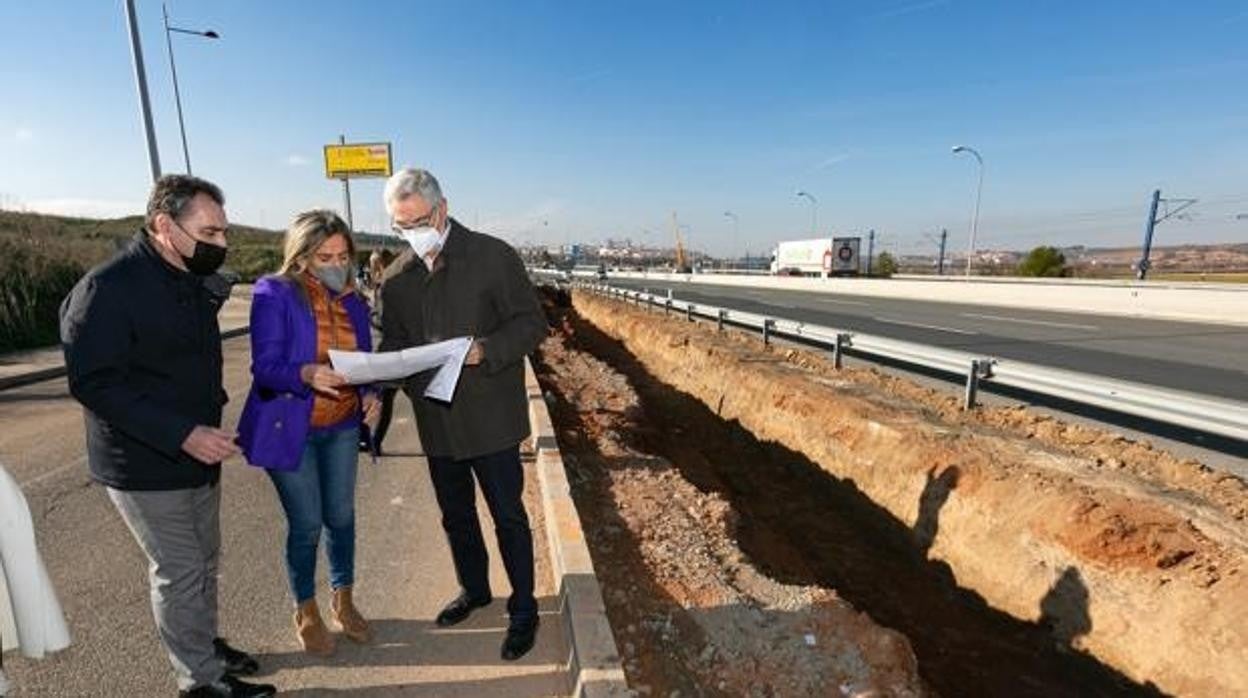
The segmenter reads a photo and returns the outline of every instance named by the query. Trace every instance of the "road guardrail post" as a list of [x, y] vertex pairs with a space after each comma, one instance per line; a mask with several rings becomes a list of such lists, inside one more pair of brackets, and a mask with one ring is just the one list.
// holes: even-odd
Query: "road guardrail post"
[[992, 377], [993, 360], [986, 358], [971, 360], [967, 376], [964, 403], [964, 410], [973, 409], [977, 404], [978, 385], [981, 379]]
[[767, 318], [763, 320], [762, 331], [762, 335], [764, 346], [770, 346], [771, 333], [774, 327], [774, 320]]
[[723, 332], [724, 328], [727, 311], [723, 309], [719, 309], [717, 313], [717, 331]]
[[844, 349], [851, 344], [851, 336], [849, 333], [836, 333], [833, 355], [834, 368], [839, 371], [843, 366]]
[[664, 305], [665, 309], [665, 315], [670, 315], [673, 306], [673, 302], [669, 294], [669, 298], [665, 301]]
[[688, 303], [686, 309], [686, 317], [687, 321], [692, 322], [694, 321], [693, 313], [695, 308], [694, 304]]
[[966, 410], [972, 409], [976, 404], [977, 392], [979, 376], [979, 360], [971, 360], [970, 366], [966, 381], [963, 409]]

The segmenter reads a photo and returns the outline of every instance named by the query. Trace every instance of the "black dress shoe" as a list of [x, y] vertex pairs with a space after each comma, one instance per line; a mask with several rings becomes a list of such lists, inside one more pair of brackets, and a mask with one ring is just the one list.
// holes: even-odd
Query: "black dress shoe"
[[224, 639], [218, 638], [213, 642], [216, 655], [221, 661], [226, 674], [237, 676], [249, 676], [259, 672], [259, 664], [252, 656], [229, 646]]
[[475, 599], [463, 593], [445, 607], [438, 615], [436, 619], [436, 624], [441, 627], [447, 627], [455, 625], [467, 619], [473, 610], [489, 605], [493, 598], [488, 596], [481, 599]]
[[530, 621], [519, 623], [512, 623], [509, 627], [501, 651], [501, 658], [508, 661], [514, 661], [522, 657], [530, 651], [534, 645], [540, 621], [536, 616]]
[[267, 684], [253, 684], [247, 683], [227, 674], [218, 682], [197, 687], [188, 691], [180, 691], [179, 696], [185, 698], [268, 698], [277, 694], [275, 686]]

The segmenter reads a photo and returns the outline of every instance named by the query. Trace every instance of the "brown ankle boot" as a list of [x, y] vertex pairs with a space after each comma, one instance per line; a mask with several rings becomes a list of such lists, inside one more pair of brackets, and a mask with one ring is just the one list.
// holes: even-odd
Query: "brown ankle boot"
[[335, 623], [348, 638], [358, 643], [367, 643], [371, 638], [371, 630], [368, 623], [359, 612], [353, 601], [352, 587], [344, 586], [334, 590], [331, 602], [332, 617]]
[[294, 617], [294, 621], [301, 646], [308, 653], [319, 656], [331, 656], [335, 649], [334, 639], [322, 620], [317, 603], [315, 599], [310, 599], [298, 605]]

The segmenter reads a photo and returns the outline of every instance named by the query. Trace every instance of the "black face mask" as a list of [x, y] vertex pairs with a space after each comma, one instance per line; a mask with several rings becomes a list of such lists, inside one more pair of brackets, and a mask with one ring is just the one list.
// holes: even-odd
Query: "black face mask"
[[200, 241], [189, 235], [180, 224], [174, 222], [175, 226], [194, 242], [193, 254], [189, 256], [179, 253], [190, 272], [199, 276], [209, 276], [213, 274], [221, 267], [225, 260], [228, 251], [226, 247]]

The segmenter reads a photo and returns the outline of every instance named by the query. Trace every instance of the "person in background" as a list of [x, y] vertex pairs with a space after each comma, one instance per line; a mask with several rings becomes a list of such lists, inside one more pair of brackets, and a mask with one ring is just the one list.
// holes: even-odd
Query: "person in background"
[[181, 694], [198, 698], [272, 696], [276, 691], [272, 685], [247, 683], [236, 677], [259, 671], [255, 659], [229, 646], [218, 634], [218, 565], [220, 554], [220, 463], [238, 452], [234, 434], [220, 428], [225, 395], [222, 375], [223, 357], [217, 314], [222, 298], [204, 281], [218, 270], [226, 257], [228, 226], [221, 189], [207, 181], [187, 175], [166, 175], [156, 182], [149, 198], [144, 229], [112, 259], [86, 273], [63, 302], [60, 313], [60, 331], [71, 395], [84, 406], [88, 463], [94, 480], [102, 484], [148, 559], [152, 607], [159, 635], [171, 662]]
[[507, 242], [469, 230], [448, 216], [448, 204], [435, 177], [425, 170], [403, 169], [387, 180], [384, 202], [395, 230], [411, 246], [388, 269], [381, 288], [382, 350], [394, 350], [464, 336], [474, 337], [452, 402], [444, 403], [422, 396], [431, 374], [418, 374], [405, 382], [405, 391], [412, 402], [461, 590], [436, 618], [438, 626], [453, 626], [492, 601], [486, 552], [475, 502], [476, 485], [480, 485], [495, 524], [499, 547], [512, 591], [507, 607], [511, 619], [500, 653], [504, 660], [516, 660], [533, 648], [539, 623], [537, 603], [534, 596], [534, 559], [532, 535], [522, 497], [524, 480], [519, 445], [530, 433], [524, 378], [525, 357], [536, 348], [547, 332], [540, 304], [519, 256]]
[[322, 619], [314, 591], [318, 544], [324, 532], [329, 560], [332, 620], [350, 640], [365, 644], [371, 637], [371, 628], [354, 603], [355, 495], [358, 456], [357, 436], [362, 423], [376, 423], [381, 403], [371, 389], [351, 386], [329, 366], [328, 350], [372, 351], [368, 304], [353, 282], [355, 243], [344, 221], [332, 211], [314, 210], [298, 214], [286, 233], [283, 264], [278, 274], [261, 278], [254, 287], [250, 318], [253, 380], [239, 425], [239, 442], [249, 463], [267, 469], [287, 518], [286, 564], [295, 607], [294, 622], [299, 643], [309, 653], [326, 657], [335, 651], [334, 639]]
[[[381, 405], [381, 413], [376, 427], [370, 430], [366, 428], [361, 430], [361, 451], [370, 451], [375, 457], [383, 454], [383, 443], [392, 420], [394, 401], [399, 387], [398, 383], [384, 383], [379, 385]], [[380, 306], [380, 285], [386, 269], [393, 262], [395, 255], [391, 250], [383, 248], [373, 250], [369, 259], [368, 287], [374, 310]], [[372, 316], [374, 327], [379, 330], [380, 324], [378, 315], [375, 311]]]

